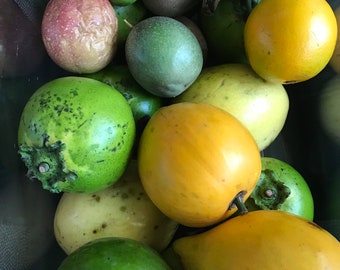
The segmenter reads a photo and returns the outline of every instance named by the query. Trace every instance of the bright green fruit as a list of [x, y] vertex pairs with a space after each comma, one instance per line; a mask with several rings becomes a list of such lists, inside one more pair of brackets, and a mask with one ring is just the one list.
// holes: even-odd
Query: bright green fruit
[[28, 169], [28, 176], [33, 179], [37, 179], [42, 182], [43, 188], [57, 193], [62, 191], [71, 192], [95, 192], [112, 184], [122, 175], [128, 162], [135, 138], [135, 123], [131, 109], [125, 98], [118, 91], [107, 85], [94, 79], [70, 76], [58, 78], [43, 85], [33, 94], [26, 104], [22, 113], [19, 125], [18, 136], [19, 151], [24, 162]]
[[88, 243], [78, 249], [66, 257], [57, 270], [91, 270], [95, 269], [106, 270], [139, 270], [143, 269], [152, 270], [170, 270], [170, 268], [160, 256], [159, 254], [152, 249], [138, 241], [122, 238], [115, 238], [101, 238]]
[[269, 157], [261, 157], [262, 167], [260, 178], [254, 190], [246, 202], [246, 205], [250, 211], [259, 209], [270, 210], [279, 210], [289, 212], [300, 216], [312, 221], [314, 216], [314, 204], [311, 192], [307, 183], [300, 173], [287, 163], [278, 159]]
[[194, 34], [182, 23], [172, 18], [160, 16], [155, 16], [143, 20], [134, 26], [127, 37], [125, 49], [127, 63], [132, 75], [143, 88], [155, 95], [165, 97], [174, 97], [178, 95], [188, 88], [195, 80], [201, 71], [203, 64], [203, 57], [200, 45]]

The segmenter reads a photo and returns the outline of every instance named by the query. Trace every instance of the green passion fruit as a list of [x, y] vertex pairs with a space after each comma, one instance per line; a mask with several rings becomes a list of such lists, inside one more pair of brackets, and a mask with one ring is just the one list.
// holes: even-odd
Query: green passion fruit
[[127, 38], [125, 46], [125, 52], [127, 63], [132, 75], [143, 88], [155, 95], [163, 97], [175, 97], [184, 91], [193, 83], [200, 73], [203, 65], [203, 54], [199, 42], [191, 30], [182, 23], [172, 18], [161, 16], [154, 16], [143, 20], [136, 24], [131, 30]]
[[26, 104], [21, 115], [18, 132], [18, 140], [19, 152], [28, 170], [27, 174], [29, 178], [41, 180], [43, 188], [55, 193], [64, 192], [95, 192], [112, 184], [122, 175], [128, 162], [135, 137], [135, 124], [132, 112], [128, 103], [121, 93], [106, 84], [93, 79], [81, 77], [70, 76], [56, 79], [45, 84], [35, 91]]
[[91, 270], [95, 269], [108, 270], [138, 270], [142, 269], [155, 270], [170, 270], [170, 268], [158, 253], [146, 245], [138, 241], [130, 239], [115, 237], [110, 237], [106, 238], [102, 238], [94, 240], [82, 246], [65, 258], [57, 270]]

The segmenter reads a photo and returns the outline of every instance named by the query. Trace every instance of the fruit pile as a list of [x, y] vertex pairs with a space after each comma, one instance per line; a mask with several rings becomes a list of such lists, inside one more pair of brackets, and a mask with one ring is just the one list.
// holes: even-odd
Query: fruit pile
[[[24, 99], [16, 132], [16, 149], [28, 178], [40, 183], [43, 190], [57, 196], [58, 200], [53, 219], [55, 240], [65, 255], [56, 267], [60, 270], [79, 269], [187, 269], [340, 269], [340, 244], [336, 236], [314, 222], [315, 202], [308, 181], [288, 161], [268, 155], [267, 151], [279, 137], [286, 123], [291, 99], [286, 88], [313, 79], [331, 65], [336, 69], [338, 62], [336, 53], [338, 33], [336, 14], [326, 0], [263, 0], [259, 1], [213, 0], [177, 0], [165, 1], [143, 0], [51, 0], [41, 5], [41, 18], [32, 25], [32, 31], [41, 30], [40, 41], [48, 63], [58, 70]], [[332, 139], [339, 141], [337, 100], [325, 96], [321, 99], [322, 119]], [[12, 62], [11, 67], [0, 70], [3, 77], [10, 77], [19, 72], [24, 76], [34, 72], [34, 65], [28, 65], [29, 71]], [[338, 98], [339, 89], [329, 84], [327, 91]]]

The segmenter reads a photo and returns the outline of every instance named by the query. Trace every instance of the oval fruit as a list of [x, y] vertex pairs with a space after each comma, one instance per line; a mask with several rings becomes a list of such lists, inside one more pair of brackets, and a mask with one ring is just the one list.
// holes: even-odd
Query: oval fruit
[[323, 0], [305, 0], [301, 1], [289, 0], [261, 0], [251, 12], [246, 22], [244, 31], [245, 49], [250, 64], [257, 73], [266, 80], [284, 84], [295, 83], [308, 80], [318, 74], [328, 63], [333, 53], [337, 38], [337, 22], [333, 11], [327, 1]]
[[87, 270], [100, 269], [115, 270], [123, 270], [127, 269], [132, 270], [146, 269], [151, 270], [170, 270], [170, 268], [160, 256], [159, 254], [145, 244], [131, 239], [112, 237], [104, 238], [94, 240], [84, 245], [68, 256], [64, 259], [58, 268], [58, 270], [80, 270], [78, 269]]
[[28, 170], [28, 177], [41, 181], [43, 188], [56, 193], [64, 191], [69, 192], [94, 192], [113, 184], [123, 173], [127, 164], [134, 143], [135, 133], [135, 124], [131, 109], [125, 98], [116, 90], [109, 86], [94, 79], [70, 76], [58, 78], [43, 85], [33, 94], [24, 107], [19, 124], [18, 137], [19, 152]]
[[249, 65], [243, 64], [226, 64], [204, 68], [201, 73], [192, 85], [183, 93], [174, 99], [174, 102], [184, 102], [207, 103], [218, 107], [230, 113], [240, 121], [250, 132], [257, 143], [260, 150], [264, 149], [272, 143], [278, 135], [282, 129], [286, 120], [289, 108], [289, 99], [285, 88], [280, 84], [265, 81], [254, 72]]
[[136, 24], [131, 30], [127, 38], [125, 46], [125, 52], [127, 63], [132, 75], [141, 86], [148, 91], [157, 96], [166, 97], [174, 97], [180, 94], [191, 85], [198, 76], [201, 71], [203, 64], [203, 57], [200, 45], [194, 34], [182, 23], [172, 18], [160, 16], [155, 16], [143, 20]]
[[330, 79], [324, 86], [320, 94], [319, 103], [319, 114], [321, 125], [324, 131], [330, 139], [338, 145], [340, 145], [340, 106], [339, 108], [340, 100], [340, 75], [338, 74]]
[[178, 224], [167, 217], [153, 204], [145, 192], [139, 178], [137, 160], [131, 160], [122, 177], [113, 185], [107, 188], [94, 193], [87, 194], [71, 193], [64, 193], [59, 201], [54, 218], [54, 231], [55, 237], [58, 243], [68, 255], [84, 244], [98, 238], [109, 237], [123, 237], [136, 240], [146, 244], [158, 251], [162, 251], [170, 242], [178, 226]]
[[278, 210], [289, 212], [300, 216], [312, 221], [314, 217], [314, 206], [313, 197], [310, 189], [307, 183], [300, 173], [287, 163], [278, 159], [270, 157], [262, 157], [261, 160], [262, 166], [260, 178], [253, 192], [245, 203], [250, 211], [259, 209]]
[[117, 49], [118, 29], [118, 21], [114, 10], [109, 0], [75, 0], [71, 1], [55, 0], [50, 0], [47, 5], [43, 17], [41, 29], [43, 41], [48, 54], [55, 63], [62, 68], [68, 71], [76, 73], [90, 73], [95, 72], [105, 67], [112, 59]]
[[237, 208], [232, 206], [234, 198], [238, 195], [242, 195], [244, 199], [248, 198], [255, 186], [261, 171], [261, 164], [260, 155], [255, 141], [246, 128], [235, 118], [230, 114], [214, 106], [206, 104], [178, 103], [160, 109], [151, 117], [142, 134], [139, 146], [138, 160], [140, 177], [145, 190], [150, 198], [161, 211], [174, 220], [184, 225], [194, 227], [203, 227], [220, 221], [233, 213]]
[[194, 270], [212, 269], [216, 270], [263, 269], [271, 270], [282, 269], [316, 270], [325, 269], [340, 269], [340, 244], [336, 238], [327, 231], [323, 229], [316, 224], [307, 220], [286, 212], [274, 210], [259, 210], [235, 217], [203, 233], [178, 239], [173, 244], [174, 251], [180, 256], [185, 269], [196, 269]]

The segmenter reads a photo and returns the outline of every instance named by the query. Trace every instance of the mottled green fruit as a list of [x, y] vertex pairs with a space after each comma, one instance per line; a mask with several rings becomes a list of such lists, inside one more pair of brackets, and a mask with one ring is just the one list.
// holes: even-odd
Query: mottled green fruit
[[170, 270], [170, 268], [161, 257], [161, 256], [152, 249], [138, 241], [122, 238], [115, 238], [101, 238], [88, 243], [81, 247], [64, 259], [64, 260], [59, 267], [58, 270], [91, 270], [95, 269], [106, 270], [139, 270], [143, 269], [152, 270]]
[[125, 49], [127, 63], [132, 75], [143, 88], [155, 95], [165, 97], [174, 97], [180, 94], [184, 91], [193, 83], [200, 73], [203, 65], [203, 54], [199, 42], [193, 33], [182, 23], [172, 18], [160, 16], [155, 16], [143, 20], [134, 26], [127, 37]]
[[56, 79], [49, 82], [40, 87], [31, 97], [26, 104], [22, 113], [19, 125], [18, 136], [19, 153], [28, 169], [28, 177], [41, 181], [44, 189], [57, 193], [62, 192], [95, 192], [112, 184], [122, 175], [128, 162], [135, 138], [135, 123], [131, 109], [125, 98], [116, 90], [106, 84], [89, 78], [71, 76]]

